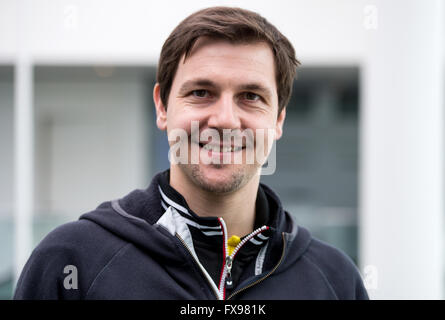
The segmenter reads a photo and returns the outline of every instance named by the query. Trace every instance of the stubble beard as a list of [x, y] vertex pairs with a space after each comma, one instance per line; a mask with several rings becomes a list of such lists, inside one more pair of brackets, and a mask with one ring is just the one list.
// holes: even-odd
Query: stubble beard
[[[179, 167], [194, 185], [205, 191], [213, 193], [230, 193], [238, 190], [249, 182], [257, 172], [258, 168], [256, 165], [235, 165], [235, 169], [229, 174], [230, 178], [226, 178], [224, 182], [213, 182], [208, 179], [199, 164], [179, 164]], [[223, 167], [227, 164], [209, 164], [214, 168], [223, 170]]]

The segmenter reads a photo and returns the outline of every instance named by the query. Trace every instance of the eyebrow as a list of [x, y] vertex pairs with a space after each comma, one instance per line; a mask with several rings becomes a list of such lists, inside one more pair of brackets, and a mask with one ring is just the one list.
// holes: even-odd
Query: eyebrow
[[[203, 78], [204, 79], [197, 79], [189, 80], [183, 83], [179, 90], [180, 95], [185, 95], [197, 87], [201, 87], [218, 89], [221, 87], [211, 80]], [[236, 87], [238, 91], [251, 91], [258, 92], [262, 94], [266, 100], [270, 100], [272, 96], [272, 93], [270, 89], [259, 83], [253, 82], [251, 83], [242, 84]]]

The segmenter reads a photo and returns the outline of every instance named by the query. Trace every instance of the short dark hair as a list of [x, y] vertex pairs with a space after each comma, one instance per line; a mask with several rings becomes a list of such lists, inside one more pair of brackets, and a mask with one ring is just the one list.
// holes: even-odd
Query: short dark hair
[[273, 52], [275, 63], [278, 104], [278, 115], [289, 102], [296, 70], [300, 63], [295, 56], [295, 51], [289, 40], [264, 18], [255, 12], [239, 8], [218, 6], [200, 10], [187, 17], [173, 30], [163, 45], [159, 61], [156, 79], [160, 87], [160, 94], [162, 102], [166, 106], [175, 74], [182, 55], [188, 56], [193, 46], [199, 37], [206, 37], [226, 40], [232, 43], [245, 43], [264, 42], [268, 43]]

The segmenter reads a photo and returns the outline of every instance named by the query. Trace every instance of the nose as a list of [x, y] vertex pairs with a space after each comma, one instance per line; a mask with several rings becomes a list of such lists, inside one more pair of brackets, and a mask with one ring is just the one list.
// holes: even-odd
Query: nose
[[239, 129], [241, 124], [237, 110], [237, 105], [233, 100], [232, 96], [228, 94], [229, 95], [221, 95], [220, 99], [214, 105], [210, 116], [208, 120], [208, 127], [218, 129]]

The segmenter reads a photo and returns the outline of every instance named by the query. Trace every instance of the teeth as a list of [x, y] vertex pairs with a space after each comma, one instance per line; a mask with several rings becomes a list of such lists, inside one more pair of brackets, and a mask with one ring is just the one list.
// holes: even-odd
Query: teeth
[[210, 151], [215, 152], [219, 152], [219, 146], [207, 144], [203, 146], [204, 149]]
[[[207, 144], [203, 146], [203, 150], [204, 149], [208, 151], [216, 152], [220, 152], [220, 147], [216, 145], [213, 145]], [[242, 149], [242, 147], [236, 147], [226, 146], [228, 147], [223, 147], [222, 150], [223, 153], [229, 152], [233, 152], [238, 151]]]

